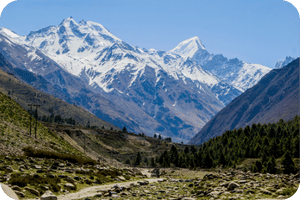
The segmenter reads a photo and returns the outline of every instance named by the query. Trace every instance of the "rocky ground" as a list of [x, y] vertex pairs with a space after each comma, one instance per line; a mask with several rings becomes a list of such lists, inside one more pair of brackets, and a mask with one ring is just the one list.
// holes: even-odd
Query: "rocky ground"
[[4, 183], [10, 186], [21, 199], [47, 199], [47, 197], [52, 196], [60, 200], [75, 199], [87, 200], [106, 199], [182, 199], [270, 199], [286, 199], [294, 194], [299, 186], [299, 173], [294, 175], [249, 173], [238, 170], [219, 170], [209, 171], [178, 169], [160, 169], [161, 177], [149, 179], [149, 169], [137, 169], [131, 168], [123, 169], [119, 169], [102, 165], [83, 165], [61, 160], [33, 158], [28, 157], [18, 158], [6, 157], [0, 160], [0, 182]]

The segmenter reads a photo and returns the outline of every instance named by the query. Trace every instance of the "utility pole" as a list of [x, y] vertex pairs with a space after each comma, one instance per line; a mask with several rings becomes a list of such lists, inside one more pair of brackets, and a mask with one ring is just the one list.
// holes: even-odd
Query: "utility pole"
[[85, 148], [85, 133], [84, 136], [84, 154], [86, 157]]
[[38, 113], [37, 108], [41, 106], [39, 105], [33, 105], [36, 106], [36, 120], [35, 133], [35, 139], [36, 137], [37, 129], [37, 125]]
[[[30, 115], [30, 137], [31, 135], [31, 113], [29, 113]], [[30, 111], [32, 111], [32, 107], [33, 105], [32, 104], [28, 104], [29, 107], [30, 105]]]

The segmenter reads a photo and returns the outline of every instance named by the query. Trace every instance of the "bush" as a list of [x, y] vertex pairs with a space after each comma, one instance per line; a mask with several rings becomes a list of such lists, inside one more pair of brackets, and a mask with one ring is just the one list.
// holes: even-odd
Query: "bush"
[[54, 151], [50, 151], [39, 149], [35, 149], [30, 146], [27, 146], [22, 149], [25, 153], [26, 156], [33, 157], [44, 158], [51, 159], [49, 158], [55, 159], [59, 159], [66, 160], [72, 163], [90, 164], [93, 165], [97, 163], [95, 160], [88, 158], [82, 157], [77, 155], [60, 153]]
[[41, 177], [37, 178], [33, 176], [28, 174], [16, 173], [17, 174], [12, 174], [10, 179], [9, 179], [8, 183], [12, 185], [16, 185], [20, 187], [24, 187], [28, 185], [31, 185], [38, 189], [40, 192], [41, 190], [40, 185], [42, 185], [49, 184], [53, 190], [54, 192], [58, 192], [60, 190], [60, 186], [57, 184], [61, 182], [61, 179], [58, 177], [53, 178], [45, 177]]

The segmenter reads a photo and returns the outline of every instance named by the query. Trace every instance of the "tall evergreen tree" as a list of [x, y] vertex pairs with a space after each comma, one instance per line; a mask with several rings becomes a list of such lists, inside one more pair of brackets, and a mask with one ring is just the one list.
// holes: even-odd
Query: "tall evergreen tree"
[[282, 164], [284, 168], [283, 172], [286, 174], [293, 173], [296, 171], [295, 163], [293, 161], [291, 157], [291, 153], [288, 151], [287, 151], [282, 158], [281, 164]]
[[227, 163], [224, 155], [222, 151], [221, 153], [218, 161], [218, 164], [223, 166], [223, 167], [227, 165]]
[[136, 157], [135, 160], [134, 165], [136, 165], [137, 166], [141, 164], [141, 156], [140, 152], [138, 152]]

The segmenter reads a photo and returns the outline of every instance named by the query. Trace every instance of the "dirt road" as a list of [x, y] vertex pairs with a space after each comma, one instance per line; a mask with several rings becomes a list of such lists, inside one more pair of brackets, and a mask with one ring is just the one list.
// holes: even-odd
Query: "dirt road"
[[[148, 178], [140, 180], [128, 182], [123, 182], [106, 185], [93, 186], [91, 187], [85, 188], [77, 192], [64, 195], [57, 196], [58, 198], [58, 200], [72, 200], [89, 197], [93, 197], [95, 195], [101, 193], [98, 191], [103, 190], [107, 190], [111, 188], [115, 185], [118, 184], [116, 185], [127, 187], [132, 183], [138, 184], [136, 183], [139, 181], [149, 181], [149, 183], [157, 182], [160, 178], [151, 178], [147, 179]], [[26, 199], [29, 200], [37, 200], [35, 199]]]

